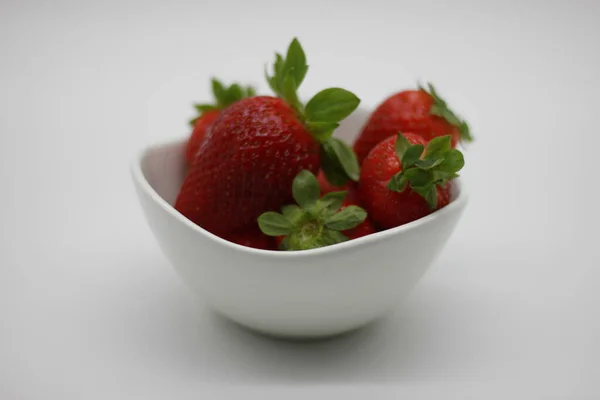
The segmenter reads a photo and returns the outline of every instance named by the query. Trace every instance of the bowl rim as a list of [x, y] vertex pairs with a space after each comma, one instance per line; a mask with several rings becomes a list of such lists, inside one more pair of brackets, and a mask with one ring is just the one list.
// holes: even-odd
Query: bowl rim
[[177, 220], [199, 234], [231, 250], [254, 255], [286, 259], [310, 257], [345, 251], [349, 248], [361, 247], [375, 241], [396, 235], [436, 221], [445, 215], [462, 209], [467, 204], [468, 196], [464, 183], [460, 178], [456, 179], [460, 188], [457, 197], [446, 206], [426, 216], [403, 225], [337, 244], [319, 248], [299, 251], [286, 251], [257, 249], [237, 244], [221, 238], [206, 230], [185, 217], [158, 194], [145, 177], [142, 168], [143, 161], [150, 153], [160, 148], [180, 146], [184, 144], [186, 137], [173, 140], [163, 141], [145, 147], [136, 154], [130, 165], [130, 171], [133, 178], [142, 190], [165, 211]]

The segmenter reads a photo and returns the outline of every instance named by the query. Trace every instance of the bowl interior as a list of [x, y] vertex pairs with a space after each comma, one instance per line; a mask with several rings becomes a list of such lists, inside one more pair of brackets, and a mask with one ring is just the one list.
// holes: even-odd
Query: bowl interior
[[149, 149], [142, 155], [140, 167], [145, 178], [150, 186], [164, 201], [173, 206], [185, 178], [187, 167], [185, 159], [185, 147], [186, 139], [167, 144], [155, 146]]

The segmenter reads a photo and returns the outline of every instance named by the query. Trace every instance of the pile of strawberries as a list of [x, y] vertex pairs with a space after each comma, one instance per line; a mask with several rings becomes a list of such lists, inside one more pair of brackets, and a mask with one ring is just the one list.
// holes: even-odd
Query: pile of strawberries
[[341, 122], [358, 107], [360, 100], [355, 94], [340, 88], [330, 88], [320, 91], [305, 104], [300, 101], [297, 92], [308, 70], [305, 54], [298, 40], [293, 39], [285, 56], [276, 53], [272, 76], [267, 74], [268, 84], [276, 96], [257, 96], [252, 88], [234, 84], [227, 87], [213, 78], [214, 104], [196, 105], [199, 116], [192, 121], [193, 131], [185, 149], [189, 170], [174, 207], [187, 218], [215, 235], [241, 245], [268, 250], [304, 250], [331, 245], [402, 225], [425, 216], [449, 203], [452, 181], [464, 164], [463, 154], [455, 148], [458, 143], [471, 140], [469, 126], [453, 112], [431, 86], [400, 92], [386, 99], [371, 115], [352, 147], [332, 135]]

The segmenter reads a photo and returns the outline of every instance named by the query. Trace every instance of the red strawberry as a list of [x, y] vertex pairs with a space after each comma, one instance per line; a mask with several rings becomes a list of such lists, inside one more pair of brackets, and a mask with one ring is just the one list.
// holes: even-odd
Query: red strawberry
[[349, 181], [344, 184], [340, 186], [336, 186], [330, 183], [325, 175], [324, 170], [320, 169], [317, 175], [317, 179], [321, 190], [321, 194], [326, 194], [331, 192], [338, 191], [346, 190], [350, 188], [355, 186], [355, 182]]
[[434, 138], [428, 144], [422, 136], [411, 133], [389, 137], [373, 148], [362, 164], [359, 191], [360, 198], [373, 221], [380, 227], [385, 229], [395, 227], [419, 219], [448, 204], [450, 199], [450, 180], [458, 176], [456, 173], [464, 166], [464, 159], [461, 151], [451, 148], [451, 139], [450, 135]]
[[286, 205], [281, 208], [282, 213], [272, 212], [266, 212], [258, 218], [259, 227], [265, 234], [276, 237], [280, 250], [304, 250], [322, 247], [342, 242], [375, 232], [374, 226], [367, 218], [366, 212], [352, 199], [346, 199], [346, 191], [328, 193], [319, 198], [320, 189], [316, 177], [309, 171], [303, 170], [295, 177], [292, 188], [294, 199], [298, 205], [294, 204]]
[[235, 83], [226, 88], [223, 84], [216, 79], [212, 79], [212, 87], [215, 100], [215, 104], [198, 104], [194, 106], [199, 114], [199, 115], [189, 123], [194, 127], [192, 133], [186, 145], [185, 154], [188, 164], [191, 164], [195, 155], [198, 151], [205, 137], [207, 132], [219, 116], [222, 109], [226, 108], [233, 103], [247, 97], [251, 97], [255, 95], [255, 90], [251, 87], [243, 88], [239, 85]]
[[410, 132], [421, 135], [424, 139], [428, 141], [435, 137], [446, 135], [451, 135], [453, 148], [460, 140], [467, 141], [472, 141], [468, 124], [462, 120], [452, 111], [448, 107], [445, 101], [438, 95], [433, 86], [429, 83], [429, 92], [424, 89], [404, 91], [393, 95], [385, 100], [372, 114], [354, 144], [354, 148], [360, 163], [366, 158], [370, 150], [377, 144], [390, 136], [395, 135], [399, 132]]
[[264, 234], [256, 227], [251, 227], [251, 228], [228, 235], [224, 237], [224, 239], [243, 246], [266, 250], [275, 250], [275, 244], [273, 238], [268, 236]]
[[317, 171], [320, 165], [348, 179], [358, 180], [358, 163], [352, 150], [346, 144], [331, 136], [338, 124], [357, 107], [360, 101], [354, 94], [342, 89], [332, 88], [321, 91], [304, 106], [298, 99], [296, 91], [307, 71], [305, 55], [298, 41], [294, 40], [290, 45], [285, 59], [278, 54], [274, 67], [275, 75], [268, 78], [270, 86], [281, 98], [262, 96], [244, 99], [233, 104], [224, 110], [207, 135], [191, 166], [174, 207], [192, 221], [215, 234], [222, 236], [246, 227], [255, 222], [257, 217], [266, 211], [277, 209], [291, 199], [293, 178], [302, 170]]
[[205, 112], [200, 116], [194, 120], [193, 130], [191, 135], [186, 144], [185, 153], [186, 161], [191, 164], [195, 155], [198, 151], [205, 137], [207, 132], [220, 115], [221, 111], [219, 110], [210, 110]]

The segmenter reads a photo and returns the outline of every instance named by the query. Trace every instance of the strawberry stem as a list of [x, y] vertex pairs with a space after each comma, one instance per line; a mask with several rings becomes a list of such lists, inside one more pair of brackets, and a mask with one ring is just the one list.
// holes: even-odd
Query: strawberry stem
[[194, 107], [199, 114], [193, 119], [189, 121], [190, 125], [194, 126], [195, 122], [207, 112], [215, 110], [222, 110], [235, 102], [247, 97], [252, 97], [256, 95], [255, 89], [251, 86], [242, 87], [239, 83], [234, 83], [229, 86], [225, 86], [222, 82], [215, 78], [212, 78], [211, 81], [214, 103], [194, 104]]
[[367, 215], [365, 210], [357, 206], [349, 206], [339, 211], [346, 196], [346, 191], [328, 193], [319, 199], [320, 189], [316, 178], [310, 171], [302, 170], [294, 180], [292, 190], [294, 198], [299, 205], [287, 205], [282, 208], [281, 213], [269, 212], [262, 214], [258, 219], [258, 223], [262, 232], [270, 236], [284, 236], [282, 243], [282, 250], [303, 250], [327, 246], [349, 240], [341, 231], [356, 227], [366, 219]]
[[433, 115], [443, 118], [450, 124], [459, 130], [461, 140], [467, 142], [473, 141], [473, 138], [470, 132], [470, 128], [467, 122], [463, 120], [453, 111], [449, 108], [445, 100], [440, 97], [435, 88], [431, 83], [428, 84], [429, 91], [420, 86], [419, 89], [429, 94], [435, 100], [429, 112]]
[[460, 175], [456, 173], [464, 167], [464, 157], [459, 150], [451, 148], [451, 135], [437, 137], [431, 140], [425, 148], [419, 144], [412, 145], [402, 134], [398, 133], [395, 146], [396, 154], [402, 165], [402, 171], [393, 176], [387, 186], [391, 191], [403, 192], [408, 186], [424, 198], [431, 209], [437, 209], [437, 186], [441, 186]]
[[349, 180], [358, 181], [359, 171], [359, 166], [356, 156], [351, 148], [340, 140], [332, 137], [333, 133], [340, 123], [344, 119], [356, 109], [360, 103], [360, 99], [351, 92], [341, 88], [330, 88], [322, 90], [309, 100], [306, 105], [302, 104], [297, 94], [297, 90], [304, 79], [308, 70], [305, 53], [298, 39], [294, 38], [288, 48], [285, 58], [277, 52], [272, 68], [274, 72], [272, 76], [265, 71], [266, 78], [273, 92], [289, 104], [315, 140], [321, 143], [321, 151], [322, 165], [328, 180], [333, 184], [342, 185]]

